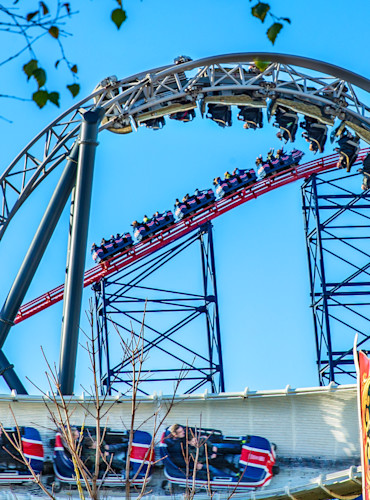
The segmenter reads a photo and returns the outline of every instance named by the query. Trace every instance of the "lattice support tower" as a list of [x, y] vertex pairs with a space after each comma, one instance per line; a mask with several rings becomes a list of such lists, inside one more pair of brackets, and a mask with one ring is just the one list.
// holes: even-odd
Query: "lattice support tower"
[[[141, 373], [140, 393], [147, 394], [152, 391], [149, 387], [162, 388], [164, 383], [173, 386], [181, 379], [181, 393], [192, 393], [205, 385], [214, 393], [225, 391], [222, 355], [212, 224], [207, 223], [192, 234], [178, 240], [168, 248], [149, 256], [94, 285], [97, 334], [99, 349], [99, 365], [102, 393], [130, 392], [132, 388], [132, 362], [130, 353], [119, 348], [119, 335], [127, 344], [133, 339], [142, 342], [144, 361]], [[189, 280], [182, 286], [191, 286], [192, 291], [176, 291], [152, 287], [150, 282], [160, 280], [161, 273], [166, 272], [169, 266], [177, 266], [171, 269], [181, 269], [181, 254], [198, 244], [200, 245], [201, 263], [194, 258], [192, 269], [185, 269], [185, 275], [189, 273]], [[184, 278], [175, 275], [176, 284]], [[143, 341], [140, 341], [140, 333], [143, 326]], [[194, 280], [194, 272], [198, 276]]]
[[302, 199], [310, 283], [311, 306], [313, 314], [319, 384], [324, 385], [333, 381], [339, 384], [353, 383], [356, 376], [352, 351], [355, 334], [358, 334], [358, 346], [366, 352], [370, 347], [370, 191], [361, 192], [361, 181], [358, 173], [344, 174], [336, 169], [328, 173], [312, 175], [302, 186]]

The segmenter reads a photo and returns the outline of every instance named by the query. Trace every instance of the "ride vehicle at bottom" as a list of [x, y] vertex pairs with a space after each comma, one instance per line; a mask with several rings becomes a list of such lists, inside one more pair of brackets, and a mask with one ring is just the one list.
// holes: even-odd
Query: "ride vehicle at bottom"
[[[20, 455], [14, 448], [6, 437], [4, 431], [0, 437], [0, 484], [34, 482], [34, 479], [26, 464], [19, 462], [16, 458], [22, 459]], [[21, 436], [22, 451], [25, 457], [29, 462], [31, 467], [36, 474], [41, 474], [43, 470], [44, 458], [44, 450], [39, 431], [31, 427], [19, 427], [20, 436]], [[5, 430], [12, 440], [18, 441], [18, 430], [15, 428], [5, 428]], [[14, 456], [13, 458], [10, 453]]]
[[154, 217], [147, 222], [146, 223], [142, 222], [140, 223], [136, 222], [133, 224], [134, 230], [134, 236], [138, 241], [142, 241], [143, 239], [147, 238], [156, 232], [165, 228], [170, 225], [174, 223], [174, 217], [171, 211], [168, 210]]
[[[221, 431], [210, 429], [194, 429], [187, 427], [187, 434], [194, 433], [202, 436], [202, 440], [208, 447], [217, 448], [217, 456], [222, 455], [222, 463], [229, 463], [227, 469], [215, 468], [205, 464], [206, 474], [201, 476], [197, 471], [195, 481], [195, 487], [210, 487], [216, 489], [250, 489], [265, 486], [271, 481], [272, 477], [278, 473], [279, 469], [275, 464], [276, 460], [274, 446], [265, 438], [251, 435], [239, 437], [222, 435]], [[164, 466], [164, 474], [169, 483], [181, 486], [193, 485], [193, 469], [190, 463], [185, 469], [176, 465], [171, 457], [171, 451], [173, 439], [168, 428], [162, 435], [160, 446], [160, 453]], [[184, 450], [184, 458], [191, 455], [190, 450]], [[211, 449], [207, 457], [211, 457]], [[229, 469], [237, 470], [239, 472], [233, 472]]]
[[205, 189], [207, 190], [202, 190], [191, 196], [176, 204], [175, 213], [176, 217], [180, 220], [192, 213], [211, 204], [215, 201], [215, 195], [212, 189]]
[[[120, 452], [113, 452], [114, 456], [111, 465], [111, 469], [106, 473], [105, 469], [101, 466], [100, 474], [105, 477], [98, 479], [98, 484], [102, 483], [106, 486], [114, 487], [123, 485], [126, 479], [126, 461], [130, 460], [130, 473], [129, 478], [132, 485], [141, 485], [147, 482], [151, 479], [151, 465], [154, 460], [154, 454], [152, 446], [152, 436], [147, 432], [138, 430], [134, 432], [130, 456], [127, 456], [129, 441], [129, 431], [114, 431], [110, 429], [106, 429], [104, 437], [104, 442], [112, 448], [118, 444], [120, 449]], [[54, 491], [60, 491], [62, 484], [76, 484], [75, 470], [72, 459], [68, 451], [64, 445], [60, 432], [57, 432], [54, 444], [53, 464], [55, 476]], [[121, 465], [115, 466], [115, 455], [117, 455], [118, 461]], [[84, 432], [89, 432], [86, 426]]]
[[112, 238], [104, 244], [99, 247], [93, 243], [91, 251], [93, 259], [98, 263], [108, 259], [111, 256], [117, 253], [122, 251], [129, 246], [133, 245], [133, 241], [131, 236], [128, 232], [121, 235], [117, 234], [116, 238]]
[[243, 187], [246, 187], [256, 182], [257, 178], [255, 171], [252, 169], [248, 170], [244, 170], [240, 169], [238, 173], [232, 176], [228, 179], [224, 179], [216, 185], [216, 193], [220, 199], [221, 198]]
[[298, 165], [304, 154], [301, 150], [294, 149], [289, 153], [284, 153], [281, 157], [272, 159], [268, 162], [264, 162], [259, 166], [257, 171], [258, 175], [261, 179], [265, 178], [294, 166]]

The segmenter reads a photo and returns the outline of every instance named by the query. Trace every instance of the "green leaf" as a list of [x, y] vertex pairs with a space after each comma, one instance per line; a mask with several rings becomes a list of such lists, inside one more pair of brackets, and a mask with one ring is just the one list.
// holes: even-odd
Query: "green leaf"
[[23, 70], [26, 74], [29, 80], [33, 73], [38, 67], [38, 61], [35, 59], [33, 59], [31, 60], [23, 66]]
[[49, 93], [48, 94], [48, 100], [54, 104], [58, 107], [59, 107], [59, 98], [60, 96], [58, 92], [51, 92]]
[[281, 19], [289, 24], [291, 24], [291, 22], [290, 18], [281, 18]]
[[31, 21], [39, 12], [40, 11], [34, 11], [36, 12], [28, 13], [26, 17], [27, 22]]
[[53, 38], [58, 39], [59, 35], [59, 28], [56, 26], [51, 26], [48, 31], [49, 33]]
[[33, 99], [40, 109], [44, 107], [48, 100], [49, 95], [47, 91], [45, 90], [39, 90], [34, 93], [33, 92], [32, 99]]
[[263, 23], [267, 14], [270, 9], [270, 5], [265, 3], [259, 2], [251, 9], [252, 15], [258, 18], [259, 18]]
[[46, 71], [41, 68], [37, 68], [33, 71], [32, 75], [36, 80], [38, 84], [38, 88], [43, 87], [46, 82]]
[[258, 60], [259, 59], [255, 59], [254, 62], [257, 68], [262, 72], [270, 65], [270, 62]]
[[120, 28], [122, 24], [126, 19], [127, 18], [126, 13], [122, 8], [118, 8], [114, 10], [113, 10], [111, 14], [111, 18], [115, 25], [116, 25], [117, 29], [121, 29]]
[[49, 13], [49, 9], [46, 4], [42, 1], [40, 1], [40, 8], [42, 9], [43, 15], [47, 15]]
[[277, 36], [283, 27], [284, 26], [280, 23], [274, 23], [274, 24], [270, 26], [270, 27], [267, 31], [267, 36], [272, 43], [273, 44], [274, 44]]
[[76, 97], [80, 91], [80, 85], [78, 84], [70, 84], [72, 85], [67, 85], [67, 88], [71, 93], [73, 97]]
[[72, 72], [76, 74], [77, 74], [78, 70], [77, 65], [75, 64], [70, 68], [71, 72]]

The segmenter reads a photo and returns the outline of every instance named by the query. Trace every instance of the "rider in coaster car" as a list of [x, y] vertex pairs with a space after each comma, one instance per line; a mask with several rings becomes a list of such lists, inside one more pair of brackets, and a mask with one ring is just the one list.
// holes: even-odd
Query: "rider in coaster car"
[[153, 214], [152, 218], [155, 224], [159, 225], [160, 224], [158, 220], [156, 219], [158, 218], [160, 214], [159, 215], [159, 211], [157, 211]]
[[147, 215], [144, 215], [143, 219], [143, 223], [146, 230], [150, 230], [149, 229], [148, 223], [152, 220], [150, 219], [149, 219]]
[[239, 167], [238, 169], [237, 167], [233, 170], [232, 175], [239, 181], [237, 182], [241, 182], [240, 173]]
[[190, 206], [188, 202], [189, 196], [188, 192], [183, 198], [182, 201], [186, 206], [188, 208], [190, 208]]
[[281, 148], [277, 150], [276, 155], [276, 159], [279, 159], [280, 163], [282, 163], [282, 158], [285, 154], [284, 150], [282, 149], [284, 148]]
[[169, 116], [170, 119], [174, 119], [178, 121], [187, 122], [192, 121], [195, 117], [195, 112], [192, 108], [191, 110], [177, 112], [170, 115]]
[[263, 116], [262, 109], [253, 107], [243, 106], [239, 106], [239, 112], [237, 116], [238, 120], [241, 120], [245, 122], [243, 128], [247, 129], [251, 129], [255, 130], [255, 129], [263, 127]]
[[103, 237], [101, 241], [101, 247], [104, 253], [108, 253], [108, 252], [105, 246], [107, 242], [106, 241], [104, 237]]
[[370, 152], [363, 161], [363, 168], [357, 171], [363, 173], [363, 181], [361, 187], [362, 190], [366, 190], [370, 189]]
[[[207, 436], [192, 435], [189, 441], [189, 454], [197, 465], [197, 469], [202, 471], [209, 472], [214, 475], [220, 475], [220, 469], [227, 469], [236, 474], [240, 472], [238, 467], [232, 463], [226, 460], [223, 456], [218, 454], [218, 449], [213, 443], [209, 443]], [[198, 460], [195, 459], [198, 453]], [[205, 451], [207, 446], [207, 452]]]
[[264, 162], [262, 158], [262, 155], [261, 154], [256, 158], [255, 163], [257, 167], [263, 164]]
[[275, 159], [274, 152], [274, 148], [272, 148], [268, 151], [267, 156], [267, 163], [271, 166], [269, 167], [273, 167], [272, 161]]
[[240, 470], [234, 465], [229, 463], [222, 457], [217, 458], [217, 448], [210, 443], [211, 448], [209, 456], [208, 463], [205, 448], [207, 444], [207, 438], [202, 436], [195, 436], [191, 429], [187, 438], [184, 427], [174, 423], [169, 429], [170, 433], [166, 441], [167, 447], [171, 461], [184, 472], [188, 471], [191, 476], [195, 467], [196, 473], [198, 479], [204, 480], [208, 480], [208, 473], [212, 475], [219, 475], [223, 473], [217, 467], [225, 466], [237, 474]]
[[278, 127], [282, 130], [276, 134], [279, 139], [285, 141], [286, 144], [289, 141], [294, 142], [298, 126], [298, 114], [278, 105], [275, 116], [276, 122], [272, 125]]
[[305, 121], [299, 125], [307, 131], [302, 133], [302, 137], [304, 137], [306, 141], [310, 143], [309, 147], [310, 151], [324, 153], [324, 147], [327, 137], [327, 126], [321, 123], [317, 120], [311, 117], [305, 116]]
[[340, 154], [340, 158], [337, 164], [337, 168], [342, 168], [346, 167], [346, 171], [349, 172], [353, 164], [357, 158], [358, 153], [360, 148], [359, 144], [360, 138], [357, 136], [355, 136], [344, 127], [340, 134], [339, 140], [337, 142], [339, 147], [334, 149]]
[[[81, 458], [88, 469], [92, 472], [95, 467], [96, 455], [97, 443], [95, 439], [91, 436], [86, 436], [83, 441], [82, 447]], [[102, 443], [99, 453], [99, 464], [101, 468], [105, 464], [107, 460], [108, 452], [104, 451], [104, 443]]]
[[224, 127], [232, 125], [232, 116], [230, 107], [226, 105], [214, 104], [208, 104], [208, 113], [206, 117], [216, 122], [219, 126]]
[[146, 127], [154, 130], [158, 130], [164, 127], [165, 123], [165, 121], [163, 117], [158, 117], [160, 118], [156, 118], [150, 119], [142, 123], [146, 126]]
[[169, 429], [170, 434], [166, 440], [167, 447], [169, 454], [170, 458], [174, 464], [182, 470], [186, 470], [187, 465], [185, 460], [186, 454], [186, 435], [184, 427], [183, 427], [178, 424], [173, 424]]

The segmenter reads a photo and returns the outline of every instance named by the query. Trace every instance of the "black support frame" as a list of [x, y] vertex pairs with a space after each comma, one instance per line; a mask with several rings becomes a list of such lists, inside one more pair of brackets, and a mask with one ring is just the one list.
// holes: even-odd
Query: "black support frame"
[[[224, 392], [225, 388], [217, 291], [215, 257], [211, 222], [207, 223], [192, 234], [178, 240], [168, 248], [144, 258], [139, 262], [94, 285], [97, 334], [99, 353], [99, 364], [102, 393], [130, 392], [132, 377], [132, 363], [129, 355], [123, 355], [119, 363], [112, 362], [114, 328], [130, 343], [131, 334], [138, 338], [142, 320], [144, 325], [143, 354], [150, 357], [155, 366], [148, 370], [144, 365], [141, 371], [142, 380], [139, 391], [143, 394], [147, 394], [148, 383], [176, 383], [180, 378], [187, 388], [182, 393], [192, 393], [207, 384], [212, 393]], [[193, 293], [167, 290], [145, 286], [145, 280], [196, 242], [200, 243], [202, 283], [203, 292]], [[202, 315], [205, 317], [205, 332], [199, 332], [199, 339], [206, 337], [207, 351], [201, 350], [199, 345], [191, 345], [182, 330]], [[153, 322], [153, 313], [164, 315], [172, 314], [176, 319], [162, 328]]]
[[365, 352], [370, 349], [370, 191], [361, 192], [361, 182], [358, 174], [342, 174], [342, 171], [334, 170], [324, 174], [314, 174], [302, 185], [302, 201], [309, 272], [311, 304], [313, 315], [319, 382], [321, 386], [331, 382], [340, 384], [353, 383], [356, 378], [352, 349], [355, 333], [359, 336], [358, 344]]

